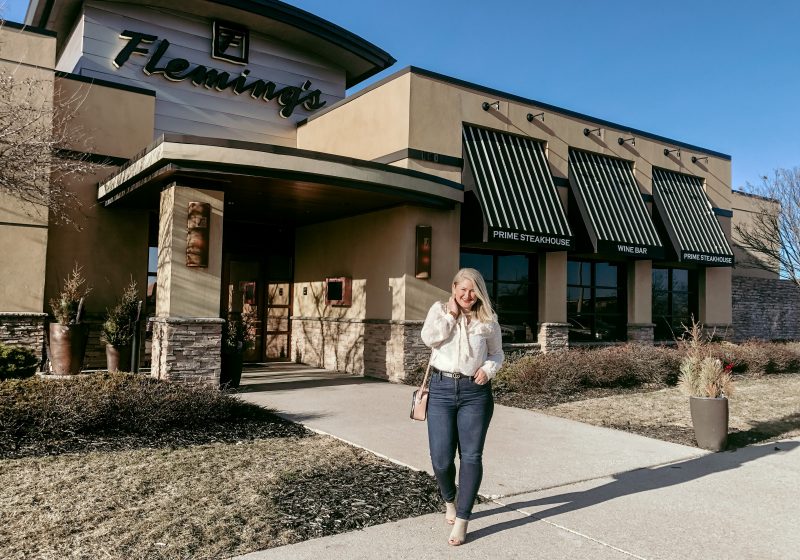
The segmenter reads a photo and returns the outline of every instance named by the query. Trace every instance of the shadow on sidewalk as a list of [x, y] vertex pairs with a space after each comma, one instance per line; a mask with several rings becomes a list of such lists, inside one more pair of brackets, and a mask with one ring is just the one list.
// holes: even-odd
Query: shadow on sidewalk
[[786, 453], [800, 446], [800, 442], [792, 441], [786, 441], [739, 449], [733, 452], [716, 453], [681, 462], [650, 469], [638, 469], [613, 476], [613, 481], [584, 491], [570, 492], [522, 502], [509, 503], [497, 508], [473, 514], [473, 518], [488, 517], [511, 509], [520, 510], [553, 504], [560, 504], [553, 507], [530, 514], [530, 516], [489, 526], [469, 533], [471, 541], [506, 530], [515, 528], [547, 518], [589, 507], [629, 495], [673, 486], [696, 480], [708, 475], [735, 469], [745, 464], [775, 453]]
[[272, 391], [280, 391], [296, 389], [339, 386], [371, 384], [376, 383], [386, 383], [385, 381], [378, 379], [360, 377], [356, 376], [336, 377], [322, 377], [296, 380], [291, 377], [278, 377], [272, 378], [266, 376], [258, 378], [255, 383], [248, 380], [242, 383], [238, 389], [237, 393], [250, 393]]

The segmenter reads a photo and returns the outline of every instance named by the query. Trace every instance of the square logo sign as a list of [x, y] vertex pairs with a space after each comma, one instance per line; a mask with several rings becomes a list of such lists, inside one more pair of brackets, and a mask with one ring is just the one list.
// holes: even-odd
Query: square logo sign
[[249, 32], [247, 28], [238, 25], [225, 22], [213, 21], [212, 46], [212, 58], [243, 65], [248, 63], [249, 51]]

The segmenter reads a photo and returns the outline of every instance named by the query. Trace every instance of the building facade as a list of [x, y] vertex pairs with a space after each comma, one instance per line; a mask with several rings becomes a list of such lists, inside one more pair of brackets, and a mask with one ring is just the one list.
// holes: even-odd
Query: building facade
[[[61, 148], [93, 162], [93, 173], [74, 179], [69, 186], [83, 202], [71, 226], [58, 225], [42, 211], [21, 211], [19, 201], [3, 200], [0, 242], [12, 257], [2, 273], [0, 339], [15, 342], [25, 331], [25, 343], [41, 349], [48, 302], [76, 262], [82, 265], [94, 288], [86, 307], [95, 326], [131, 276], [139, 285], [149, 319], [146, 361], [158, 378], [217, 380], [223, 320], [244, 317], [256, 339], [247, 361], [291, 360], [342, 371], [399, 380], [426, 355], [418, 334], [430, 303], [448, 296], [452, 276], [461, 265], [482, 271], [497, 307], [506, 344], [549, 351], [572, 345], [671, 339], [692, 316], [732, 338], [733, 206], [730, 156], [414, 67], [407, 68], [349, 97], [345, 90], [394, 64], [390, 54], [329, 22], [278, 1], [119, 2], [66, 0], [32, 1], [25, 27], [9, 24], [2, 28], [3, 59], [22, 62], [49, 82], [58, 111], [70, 111], [71, 143]], [[102, 367], [100, 344], [94, 340], [86, 365]], [[80, 100], [64, 107], [58, 99]]]

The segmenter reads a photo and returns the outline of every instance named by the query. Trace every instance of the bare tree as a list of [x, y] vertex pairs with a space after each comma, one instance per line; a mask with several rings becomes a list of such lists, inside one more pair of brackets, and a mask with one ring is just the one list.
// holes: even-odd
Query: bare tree
[[21, 64], [5, 63], [0, 66], [0, 194], [7, 194], [23, 202], [26, 213], [37, 213], [37, 209], [47, 208], [53, 221], [60, 223], [72, 223], [69, 211], [79, 205], [77, 194], [66, 187], [77, 177], [90, 172], [94, 166], [83, 155], [63, 149], [66, 146], [75, 146], [75, 137], [82, 134], [72, 122], [85, 94], [82, 90], [63, 99], [54, 86], [53, 77], [31, 72]]
[[772, 177], [763, 176], [761, 185], [755, 186], [748, 183], [748, 190], [759, 197], [755, 203], [755, 209], [750, 220], [734, 225], [735, 238], [738, 244], [753, 256], [740, 264], [750, 267], [773, 271], [779, 267], [782, 274], [800, 286], [800, 166], [789, 169], [776, 169]]

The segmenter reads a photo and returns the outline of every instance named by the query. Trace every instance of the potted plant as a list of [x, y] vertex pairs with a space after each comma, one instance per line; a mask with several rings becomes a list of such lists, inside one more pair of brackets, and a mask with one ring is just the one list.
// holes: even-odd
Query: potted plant
[[238, 317], [234, 316], [229, 317], [223, 328], [221, 364], [221, 375], [220, 382], [223, 387], [239, 387], [243, 366], [243, 356], [245, 351], [255, 340], [249, 314], [239, 314]]
[[127, 370], [131, 363], [132, 341], [137, 327], [140, 308], [136, 282], [131, 280], [116, 305], [107, 311], [106, 318], [102, 326], [101, 341], [106, 344], [107, 367], [109, 372], [115, 372], [120, 371], [120, 366]]
[[726, 448], [729, 416], [728, 398], [733, 394], [732, 364], [723, 364], [722, 360], [715, 356], [710, 343], [712, 336], [704, 334], [702, 325], [692, 320], [691, 328], [685, 327], [686, 335], [681, 343], [685, 353], [681, 361], [679, 384], [690, 400], [690, 412], [698, 446], [712, 451], [720, 451]]
[[52, 373], [60, 375], [73, 375], [80, 372], [84, 357], [88, 338], [88, 325], [82, 323], [85, 298], [91, 290], [87, 285], [81, 269], [76, 263], [75, 267], [65, 280], [58, 297], [50, 299], [50, 305], [56, 322], [49, 325], [48, 350]]

